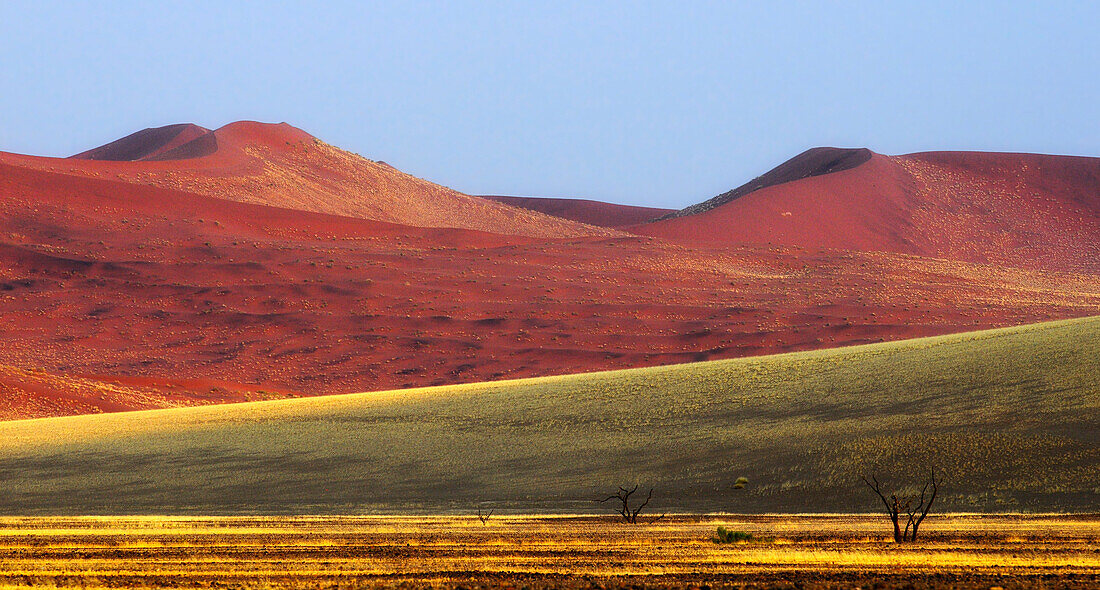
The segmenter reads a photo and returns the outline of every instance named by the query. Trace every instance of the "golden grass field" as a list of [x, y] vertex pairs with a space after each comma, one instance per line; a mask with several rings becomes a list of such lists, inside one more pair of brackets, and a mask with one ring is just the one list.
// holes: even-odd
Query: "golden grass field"
[[[1094, 588], [1100, 585], [1100, 517], [951, 515], [929, 517], [924, 542], [901, 546], [888, 542], [882, 517], [861, 515], [671, 516], [655, 524], [623, 525], [605, 517], [492, 516], [484, 525], [475, 517], [90, 517], [0, 518], [0, 588], [109, 587], [356, 588], [367, 587], [639, 587], [914, 588], [939, 587], [970, 588]], [[710, 540], [719, 524], [754, 534], [753, 540], [721, 546]]]

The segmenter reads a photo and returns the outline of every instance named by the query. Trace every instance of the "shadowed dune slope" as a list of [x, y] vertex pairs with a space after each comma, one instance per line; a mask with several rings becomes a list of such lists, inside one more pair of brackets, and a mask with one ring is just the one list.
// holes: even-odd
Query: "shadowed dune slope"
[[700, 212], [635, 227], [630, 231], [682, 241], [733, 244], [769, 244], [810, 249], [830, 248], [865, 251], [884, 251], [978, 263], [989, 263], [1041, 269], [1095, 272], [1100, 268], [1100, 158], [999, 153], [935, 152], [892, 157], [875, 154], [854, 167], [761, 188]]
[[[149, 159], [175, 159], [190, 151], [169, 155], [175, 149], [211, 133], [207, 129], [191, 124], [177, 124], [154, 128], [148, 128], [102, 146], [83, 152], [71, 157], [77, 159], [114, 161], [135, 161]], [[203, 155], [210, 153], [214, 150], [207, 150]]]
[[218, 151], [218, 142], [216, 134], [209, 131], [184, 143], [181, 143], [145, 159], [149, 161], [182, 160], [187, 160], [212, 155]]
[[542, 213], [591, 225], [613, 228], [639, 224], [654, 220], [673, 211], [669, 209], [624, 205], [584, 199], [505, 196], [483, 196], [483, 198]]
[[[892, 487], [919, 485], [932, 465], [942, 479], [937, 511], [1097, 511], [1100, 507], [1100, 384], [1100, 317], [990, 331], [805, 353], [559, 377], [261, 403], [0, 423], [0, 470], [7, 482], [0, 506], [6, 514], [278, 513], [386, 511], [469, 512], [476, 506], [523, 511], [595, 512], [606, 508], [594, 502], [620, 485], [655, 487], [652, 511], [876, 512], [878, 499], [865, 490], [858, 476], [872, 473]], [[738, 477], [749, 478], [745, 490], [733, 487]]]

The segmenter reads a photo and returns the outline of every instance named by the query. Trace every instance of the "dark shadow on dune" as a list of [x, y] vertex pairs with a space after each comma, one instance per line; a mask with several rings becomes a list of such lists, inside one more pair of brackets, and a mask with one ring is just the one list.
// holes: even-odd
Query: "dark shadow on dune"
[[620, 227], [645, 223], [675, 211], [669, 209], [617, 204], [578, 198], [560, 198], [501, 196], [486, 195], [480, 197], [512, 206], [547, 214], [556, 217], [602, 227]]
[[[158, 153], [175, 141], [184, 141], [182, 147], [209, 134], [207, 130], [192, 124], [175, 124], [160, 127], [144, 129], [112, 142], [72, 156], [77, 159], [108, 161], [136, 161], [146, 159], [181, 159], [178, 157], [172, 158]], [[171, 152], [180, 148], [170, 148]]]
[[844, 148], [820, 147], [807, 150], [764, 174], [741, 186], [705, 201], [665, 215], [655, 221], [702, 213], [725, 204], [761, 189], [802, 179], [841, 171], [854, 168], [870, 160], [872, 152], [865, 148]]
[[191, 141], [157, 155], [145, 159], [150, 161], [182, 160], [202, 157], [215, 153], [218, 148], [217, 139], [212, 131], [198, 137]]

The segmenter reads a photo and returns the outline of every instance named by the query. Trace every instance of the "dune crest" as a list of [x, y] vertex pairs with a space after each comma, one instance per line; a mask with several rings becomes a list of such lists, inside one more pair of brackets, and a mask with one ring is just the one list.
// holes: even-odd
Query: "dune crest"
[[723, 205], [758, 190], [772, 186], [855, 168], [871, 159], [873, 152], [865, 148], [847, 148], [820, 147], [807, 150], [766, 173], [739, 187], [710, 199], [664, 215], [661, 219], [669, 219], [702, 213]]
[[239, 120], [212, 131], [191, 125], [175, 125], [145, 130], [68, 159], [42, 158], [0, 153], [0, 161], [37, 169], [179, 190], [223, 199], [426, 228], [458, 228], [508, 235], [553, 238], [620, 235], [615, 231], [473, 197], [332, 146], [291, 125]]
[[185, 152], [174, 155], [168, 155], [178, 148], [209, 134], [209, 130], [193, 124], [176, 124], [153, 128], [148, 128], [109, 143], [72, 156], [73, 159], [108, 161], [134, 161], [160, 159], [180, 159]]
[[[678, 216], [631, 228], [636, 233], [687, 242], [736, 245], [771, 245], [815, 250], [830, 249], [886, 252], [1035, 269], [1089, 272], [1100, 271], [1100, 158], [1001, 153], [933, 152], [898, 156], [873, 155], [857, 165], [744, 191], [740, 188], [680, 212]], [[789, 167], [790, 161], [761, 177], [779, 177], [771, 173]], [[837, 162], [851, 164], [855, 155]]]

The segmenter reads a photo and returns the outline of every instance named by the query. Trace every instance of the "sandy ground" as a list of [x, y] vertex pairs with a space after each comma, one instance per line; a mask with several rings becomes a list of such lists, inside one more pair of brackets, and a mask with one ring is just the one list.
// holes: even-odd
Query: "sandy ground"
[[[493, 515], [485, 524], [475, 516], [422, 517], [42, 518], [0, 518], [0, 587], [235, 587], [239, 588], [480, 587], [567, 587], [943, 588], [1094, 588], [1100, 585], [1100, 516], [991, 516], [957, 515], [928, 517], [920, 542], [900, 547], [888, 541], [884, 519], [876, 515], [670, 516], [651, 524], [625, 525], [605, 516], [543, 517]], [[753, 541], [720, 545], [710, 539], [719, 525], [753, 534]]]

